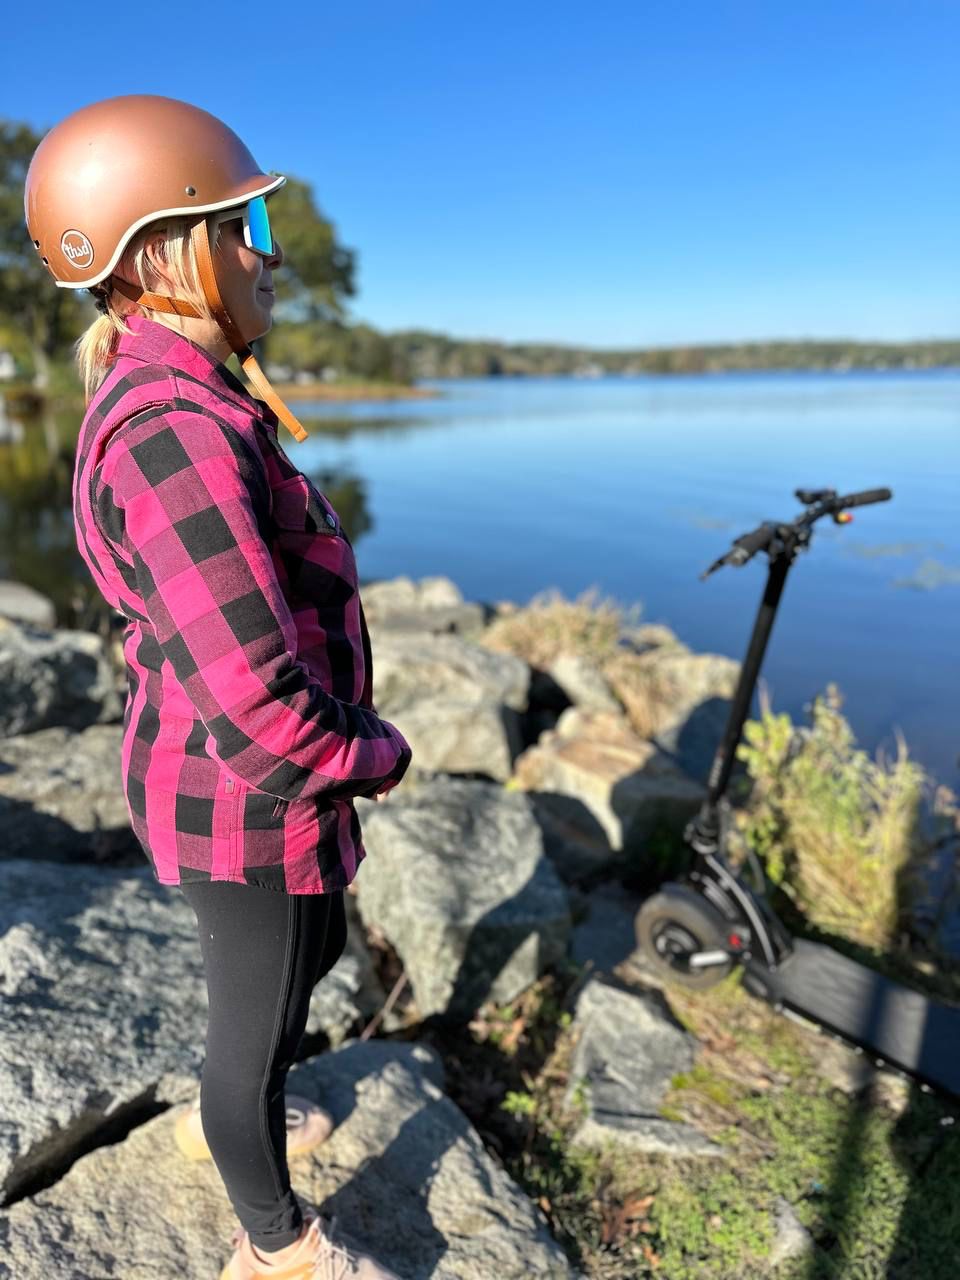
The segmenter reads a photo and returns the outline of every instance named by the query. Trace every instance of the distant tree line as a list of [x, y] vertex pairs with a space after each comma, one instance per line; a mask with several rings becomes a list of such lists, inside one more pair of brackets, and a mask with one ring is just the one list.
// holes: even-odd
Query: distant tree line
[[899, 343], [806, 340], [606, 350], [575, 346], [454, 339], [442, 334], [414, 330], [393, 333], [390, 338], [416, 377], [441, 378], [508, 376], [683, 374], [764, 370], [922, 369], [960, 366], [960, 341], [923, 341]]
[[[928, 368], [960, 365], [960, 342], [936, 341], [892, 344], [843, 341], [767, 342], [608, 350], [544, 343], [507, 343], [490, 340], [462, 340], [423, 330], [384, 333], [348, 317], [347, 300], [355, 295], [356, 251], [339, 243], [333, 223], [319, 210], [309, 184], [292, 176], [270, 201], [271, 218], [286, 259], [276, 276], [277, 300], [274, 325], [257, 352], [276, 376], [301, 379], [354, 379], [408, 383], [417, 378], [560, 375], [687, 374], [740, 370]], [[72, 364], [72, 344], [96, 314], [86, 290], [57, 289], [30, 244], [23, 218], [23, 187], [29, 161], [42, 135], [23, 123], [0, 120], [0, 351], [11, 355], [19, 378], [30, 380], [38, 390], [80, 388]]]

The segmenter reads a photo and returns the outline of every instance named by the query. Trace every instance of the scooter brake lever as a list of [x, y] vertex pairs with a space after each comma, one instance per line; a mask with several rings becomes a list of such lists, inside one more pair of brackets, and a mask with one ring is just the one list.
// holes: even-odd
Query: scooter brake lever
[[768, 549], [775, 535], [777, 526], [774, 521], [765, 521], [757, 528], [735, 539], [732, 547], [700, 576], [701, 581], [726, 563], [739, 568], [748, 562], [759, 551]]

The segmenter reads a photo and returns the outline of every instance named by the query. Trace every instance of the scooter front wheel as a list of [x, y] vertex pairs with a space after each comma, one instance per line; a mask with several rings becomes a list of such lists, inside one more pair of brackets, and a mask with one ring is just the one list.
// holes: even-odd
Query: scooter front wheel
[[695, 890], [680, 884], [668, 884], [644, 903], [636, 915], [635, 928], [637, 942], [645, 957], [663, 978], [693, 989], [706, 989], [718, 984], [731, 972], [734, 960], [726, 951], [726, 923], [717, 911]]

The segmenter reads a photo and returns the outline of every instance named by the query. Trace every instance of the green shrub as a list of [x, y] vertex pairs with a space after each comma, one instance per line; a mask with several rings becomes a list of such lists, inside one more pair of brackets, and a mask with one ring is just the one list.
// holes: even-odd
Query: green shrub
[[741, 824], [748, 843], [764, 860], [769, 878], [789, 896], [806, 919], [827, 931], [840, 933], [880, 951], [895, 947], [910, 893], [913, 868], [925, 851], [918, 821], [926, 776], [920, 766], [908, 759], [905, 741], [898, 735], [898, 759], [873, 761], [855, 745], [851, 729], [839, 710], [842, 702], [837, 686], [830, 684], [825, 695], [814, 699], [811, 730], [797, 732], [786, 714], [775, 714], [764, 704], [760, 721], [747, 721], [737, 756], [744, 761], [755, 786]]

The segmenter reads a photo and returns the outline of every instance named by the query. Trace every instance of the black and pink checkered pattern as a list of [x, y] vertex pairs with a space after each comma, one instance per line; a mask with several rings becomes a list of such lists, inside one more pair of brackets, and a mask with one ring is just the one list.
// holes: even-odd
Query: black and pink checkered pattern
[[78, 444], [73, 491], [77, 545], [106, 601], [130, 619], [123, 636], [129, 686], [124, 719], [122, 779], [133, 829], [162, 884], [226, 879], [293, 893], [331, 892], [351, 883], [365, 854], [353, 796], [371, 796], [401, 781], [412, 753], [401, 733], [373, 710], [371, 653], [352, 546], [331, 504], [291, 461], [278, 442], [276, 416], [206, 350], [153, 320], [131, 316], [112, 368], [86, 411]]

